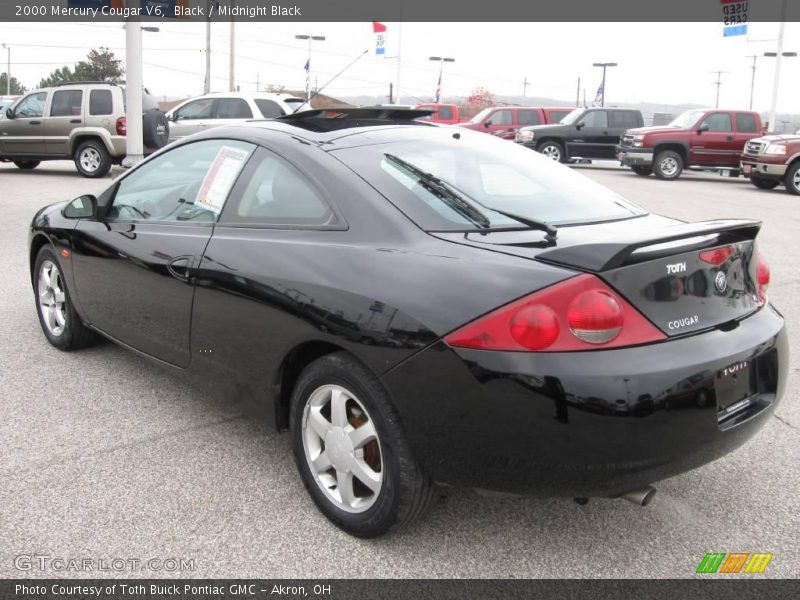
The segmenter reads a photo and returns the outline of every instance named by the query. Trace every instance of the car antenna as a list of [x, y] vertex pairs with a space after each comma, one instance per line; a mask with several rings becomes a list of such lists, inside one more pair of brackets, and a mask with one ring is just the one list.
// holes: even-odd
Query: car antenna
[[311, 101], [324, 89], [347, 70], [361, 58], [370, 51], [366, 49], [359, 55], [354, 59], [343, 69], [335, 75], [322, 86], [315, 91], [310, 97], [293, 112], [295, 113], [299, 111], [301, 107], [308, 105], [310, 111], [311, 107]]

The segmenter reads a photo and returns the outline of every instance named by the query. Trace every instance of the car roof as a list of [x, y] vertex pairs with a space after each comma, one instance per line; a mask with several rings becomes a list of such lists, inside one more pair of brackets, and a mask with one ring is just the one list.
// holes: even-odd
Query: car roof
[[203, 98], [219, 97], [219, 96], [240, 98], [247, 99], [257, 99], [257, 98], [286, 100], [287, 99], [291, 99], [305, 101], [305, 99], [290, 94], [270, 92], [227, 92], [221, 91], [219, 92], [213, 92], [192, 98], [192, 100]]

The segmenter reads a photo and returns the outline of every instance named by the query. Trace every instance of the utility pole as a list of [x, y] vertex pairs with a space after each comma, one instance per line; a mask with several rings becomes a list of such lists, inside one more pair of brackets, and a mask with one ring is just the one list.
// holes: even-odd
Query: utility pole
[[391, 81], [389, 84], [389, 91], [388, 102], [389, 104], [393, 104], [393, 84]]
[[526, 95], [527, 88], [529, 84], [527, 78], [527, 76], [525, 76], [523, 84], [523, 98], [527, 96]]
[[714, 83], [716, 86], [716, 95], [715, 108], [719, 108], [719, 104], [720, 88], [722, 83], [721, 80], [721, 75], [729, 72], [719, 71], [712, 71], [711, 73], [717, 73], [717, 79]]
[[[402, 102], [401, 97], [401, 66], [402, 44], [402, 29], [403, 23], [401, 19], [398, 25], [398, 40], [397, 53], [396, 76], [396, 80], [395, 85], [397, 102], [398, 104]], [[402, 9], [402, 3], [401, 5], [401, 11]]]
[[7, 50], [7, 69], [6, 73], [7, 77], [7, 95], [11, 95], [11, 46], [4, 43], [1, 46]]
[[750, 55], [746, 57], [753, 59], [751, 68], [752, 72], [751, 79], [750, 95], [749, 110], [752, 110], [753, 106], [754, 90], [754, 86], [755, 78], [757, 67], [757, 61], [758, 55]]
[[209, 94], [211, 87], [211, 10], [212, 4], [211, 0], [207, 0], [207, 12], [208, 16], [206, 24], [205, 64], [204, 94]]
[[[229, 51], [229, 91], [233, 92], [236, 91], [235, 82], [235, 21], [232, 16], [230, 24], [230, 38], [229, 42], [230, 46]], [[230, 6], [232, 10], [235, 5], [235, 0], [230, 0]]]
[[779, 88], [780, 71], [781, 65], [781, 60], [783, 53], [783, 46], [787, 6], [787, 0], [783, 0], [781, 12], [781, 18], [775, 58], [776, 59], [773, 86], [773, 90], [770, 109], [769, 126], [776, 130], [775, 123], [777, 116], [777, 99]]
[[580, 99], [581, 81], [581, 77], [579, 76], [577, 80], [576, 101], [576, 107], [580, 107]]
[[126, 119], [127, 123], [126, 148], [126, 156], [122, 165], [129, 167], [134, 166], [143, 160], [143, 153], [142, 90], [143, 85], [142, 62], [142, 25], [138, 22], [130, 20], [125, 22], [126, 40], [126, 61], [127, 77], [125, 93], [126, 97]]

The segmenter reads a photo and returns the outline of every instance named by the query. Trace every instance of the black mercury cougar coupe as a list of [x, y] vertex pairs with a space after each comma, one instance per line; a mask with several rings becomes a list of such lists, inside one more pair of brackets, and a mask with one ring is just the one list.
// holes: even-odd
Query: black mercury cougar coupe
[[331, 521], [356, 536], [374, 536], [415, 519], [428, 507], [436, 483], [513, 492], [586, 498], [623, 496], [645, 504], [655, 492], [649, 484], [715, 460], [746, 442], [767, 420], [785, 389], [788, 354], [783, 318], [767, 301], [769, 270], [755, 245], [760, 223], [740, 220], [687, 223], [651, 214], [581, 175], [521, 147], [477, 133], [416, 122], [419, 110], [352, 109], [310, 112], [197, 134], [165, 149], [115, 181], [105, 192], [46, 207], [35, 215], [30, 232], [30, 266], [39, 320], [49, 343], [63, 351], [86, 347], [101, 335], [194, 379], [222, 382], [265, 407], [276, 428], [290, 432], [299, 473], [313, 500]]

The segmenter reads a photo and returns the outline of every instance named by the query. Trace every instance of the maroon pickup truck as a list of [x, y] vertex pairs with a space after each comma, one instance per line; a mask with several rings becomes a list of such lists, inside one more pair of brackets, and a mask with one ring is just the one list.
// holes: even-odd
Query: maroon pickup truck
[[740, 158], [745, 145], [748, 141], [761, 135], [762, 127], [760, 116], [755, 112], [711, 109], [705, 110], [688, 110], [666, 126], [637, 128], [625, 131], [617, 148], [618, 158], [624, 165], [630, 166], [636, 174], [646, 176], [653, 173], [660, 179], [671, 180], [679, 177], [684, 168], [691, 167], [703, 169], [728, 169], [738, 174]]
[[758, 138], [748, 141], [741, 157], [741, 164], [742, 172], [749, 177], [752, 184], [761, 189], [772, 189], [783, 183], [787, 192], [800, 196], [800, 131], [793, 135], [771, 135]]

